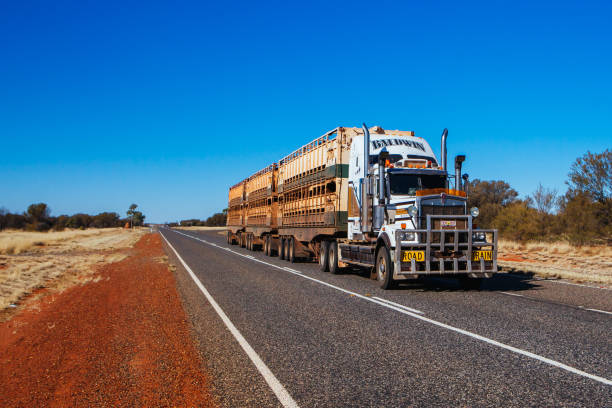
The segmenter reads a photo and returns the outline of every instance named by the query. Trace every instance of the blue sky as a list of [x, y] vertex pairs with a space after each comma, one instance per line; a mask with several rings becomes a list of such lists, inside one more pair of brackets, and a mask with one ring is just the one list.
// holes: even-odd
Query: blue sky
[[610, 2], [529, 2], [505, 1], [465, 2], [149, 2], [31, 1], [3, 3], [0, 7], [0, 207], [22, 212], [32, 202], [47, 202], [53, 214], [112, 211], [124, 214], [131, 202], [138, 203], [150, 222], [206, 217], [226, 206], [227, 187], [336, 126], [380, 125], [385, 128], [415, 131], [438, 151], [442, 128], [449, 128], [449, 158], [460, 152], [468, 154], [465, 170], [473, 178], [506, 180], [522, 195], [530, 194], [539, 183], [562, 191], [572, 160], [588, 151], [599, 152], [612, 146], [612, 6]]

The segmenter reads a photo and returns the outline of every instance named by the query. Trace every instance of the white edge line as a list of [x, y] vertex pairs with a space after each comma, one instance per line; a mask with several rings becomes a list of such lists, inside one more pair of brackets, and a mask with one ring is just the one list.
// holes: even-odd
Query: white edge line
[[590, 308], [589, 308], [585, 308], [585, 310], [589, 310], [590, 311], [602, 313], [612, 315], [612, 312], [596, 309]]
[[[612, 287], [601, 286], [597, 286], [570, 282], [560, 279], [555, 279], [545, 278], [537, 276], [532, 276], [532, 280], [538, 281], [542, 281], [561, 284], [590, 288], [595, 289], [608, 290], [612, 290]], [[507, 274], [514, 277], [522, 278], [526, 276], [525, 274], [509, 273]]]
[[415, 313], [422, 314], [420, 315], [424, 314], [423, 312], [416, 309], [411, 308], [407, 306], [393, 302], [389, 300], [377, 297], [373, 297], [373, 298], [390, 304], [401, 308]]
[[[303, 274], [289, 271], [280, 266], [255, 259], [254, 260], [301, 277], [321, 284], [362, 299], [367, 301], [372, 302], [404, 314], [440, 327], [459, 333], [518, 354], [523, 355], [553, 366], [607, 385], [612, 385], [612, 380], [585, 372], [557, 361], [508, 345], [472, 332], [449, 325], [389, 304], [376, 299], [359, 294], [311, 277]], [[213, 246], [217, 245], [193, 236], [173, 230], [170, 230], [177, 233]], [[248, 259], [247, 255], [231, 250], [233, 253]]]
[[256, 367], [272, 390], [280, 402], [284, 407], [293, 407], [298, 408], [299, 406], [284, 387], [275, 376], [230, 320], [194, 273], [163, 234], [160, 232], [161, 235], [180, 261], [198, 287], [210, 303], [237, 341]]
[[499, 292], [506, 295], [508, 295], [518, 297], [525, 297], [522, 295], [513, 293], [505, 292]]

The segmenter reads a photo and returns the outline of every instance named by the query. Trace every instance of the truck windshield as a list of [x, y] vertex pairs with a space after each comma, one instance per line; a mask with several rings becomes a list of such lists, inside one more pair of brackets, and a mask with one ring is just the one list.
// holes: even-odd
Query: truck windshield
[[408, 174], [389, 174], [390, 188], [390, 193], [393, 195], [415, 195], [417, 190], [421, 190], [437, 188], [445, 188], [445, 175]]

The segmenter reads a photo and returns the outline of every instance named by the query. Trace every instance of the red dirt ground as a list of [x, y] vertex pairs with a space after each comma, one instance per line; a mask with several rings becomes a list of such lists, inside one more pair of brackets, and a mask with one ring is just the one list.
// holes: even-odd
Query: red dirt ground
[[504, 256], [500, 256], [499, 255], [498, 260], [507, 261], [520, 262], [524, 262], [528, 260], [523, 257], [515, 255], [506, 255]]
[[199, 406], [210, 407], [215, 406], [209, 390], [209, 380], [201, 368], [201, 362], [189, 333], [189, 325], [176, 290], [174, 278], [167, 266], [158, 259], [164, 255], [159, 235], [148, 234], [136, 244], [129, 257], [120, 262], [101, 266], [98, 275], [101, 279], [97, 282], [71, 288], [60, 294], [48, 294], [38, 305], [40, 309], [30, 308], [0, 324], [0, 407], [44, 407], [106, 406], [111, 407]]

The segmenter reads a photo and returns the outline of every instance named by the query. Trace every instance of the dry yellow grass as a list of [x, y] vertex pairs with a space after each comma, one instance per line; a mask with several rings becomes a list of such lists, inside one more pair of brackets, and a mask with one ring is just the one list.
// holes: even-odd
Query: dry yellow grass
[[585, 246], [577, 247], [564, 242], [549, 243], [545, 242], [521, 243], [510, 241], [500, 240], [499, 245], [499, 266], [532, 272], [547, 277], [553, 277], [597, 283], [612, 284], [612, 247], [606, 246]]
[[93, 278], [93, 267], [100, 264], [119, 261], [127, 255], [118, 250], [131, 247], [149, 229], [125, 230], [118, 228], [113, 229], [79, 230], [45, 233], [10, 231], [0, 233], [0, 310], [5, 309], [36, 289], [45, 287], [60, 291], [76, 284], [87, 282]]

